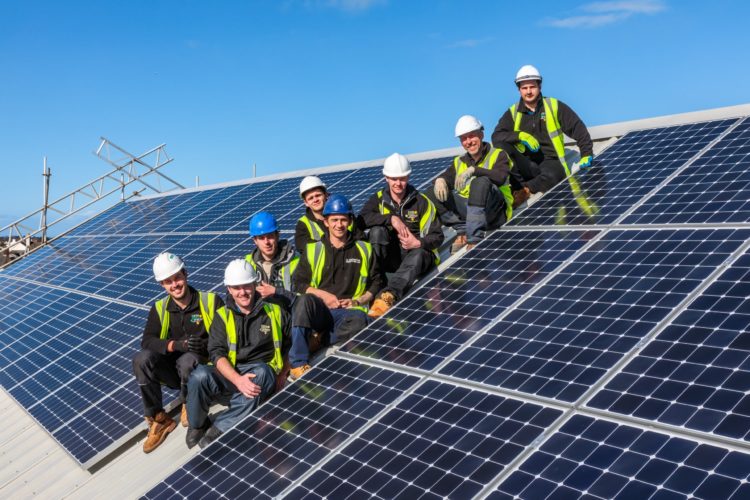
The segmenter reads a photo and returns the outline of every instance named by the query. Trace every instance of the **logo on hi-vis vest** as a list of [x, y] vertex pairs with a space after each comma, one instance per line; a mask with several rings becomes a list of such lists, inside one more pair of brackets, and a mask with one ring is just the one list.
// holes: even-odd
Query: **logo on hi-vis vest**
[[416, 222], [418, 219], [418, 211], [416, 210], [408, 210], [404, 215], [404, 216], [408, 222]]
[[359, 265], [361, 264], [361, 260], [356, 258], [349, 258], [345, 260], [346, 265], [347, 264], [354, 263]]
[[268, 335], [271, 331], [271, 326], [269, 325], [261, 325], [260, 328], [260, 333], [264, 335]]
[[197, 324], [195, 325], [200, 325], [202, 322], [202, 318], [200, 314], [192, 314], [190, 318], [190, 323]]

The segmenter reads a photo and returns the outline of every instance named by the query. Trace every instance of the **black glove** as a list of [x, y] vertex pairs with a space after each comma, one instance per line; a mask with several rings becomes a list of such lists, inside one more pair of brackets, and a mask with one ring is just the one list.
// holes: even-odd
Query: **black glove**
[[198, 354], [204, 354], [206, 350], [204, 340], [200, 336], [196, 335], [190, 335], [187, 341], [188, 349], [191, 352]]
[[173, 342], [173, 351], [178, 352], [187, 352], [189, 351], [188, 340], [176, 340], [174, 341]]

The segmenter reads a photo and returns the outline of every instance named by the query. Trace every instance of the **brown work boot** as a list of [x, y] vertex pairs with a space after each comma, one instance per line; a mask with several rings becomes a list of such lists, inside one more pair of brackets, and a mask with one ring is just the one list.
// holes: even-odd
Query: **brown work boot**
[[368, 312], [368, 316], [372, 318], [377, 318], [381, 316], [391, 308], [395, 302], [395, 296], [390, 291], [385, 291], [380, 294], [380, 296], [373, 301], [373, 303]]
[[162, 410], [152, 419], [147, 437], [144, 443], [143, 448], [144, 453], [149, 453], [158, 447], [164, 440], [167, 436], [167, 434], [173, 431], [176, 427], [177, 423]]
[[465, 234], [461, 234], [456, 237], [451, 246], [451, 252], [450, 250], [451, 255], [455, 254], [456, 253], [467, 244], [467, 240]]
[[466, 250], [467, 252], [473, 248], [478, 244], [476, 243], [467, 243], [466, 248]]
[[524, 186], [523, 188], [517, 191], [513, 192], [513, 208], [517, 208], [528, 199], [531, 195], [530, 190]]
[[182, 427], [188, 427], [189, 425], [187, 411], [186, 405], [184, 402], [182, 405], [180, 420]]
[[290, 380], [295, 381], [301, 377], [301, 376], [312, 368], [308, 363], [299, 367], [293, 368], [290, 369], [289, 378]]
[[322, 335], [318, 332], [312, 332], [309, 337], [308, 342], [308, 349], [311, 354], [316, 352], [320, 350], [322, 346]]

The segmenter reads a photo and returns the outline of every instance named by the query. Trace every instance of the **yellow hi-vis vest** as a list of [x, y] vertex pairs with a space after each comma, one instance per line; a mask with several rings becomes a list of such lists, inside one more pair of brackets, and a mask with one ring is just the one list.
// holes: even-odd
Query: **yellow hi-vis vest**
[[[543, 102], [547, 131], [559, 160], [563, 166], [566, 176], [570, 176], [570, 171], [565, 159], [564, 134], [559, 123], [558, 114], [558, 100], [554, 98], [544, 97]], [[522, 114], [517, 111], [517, 104], [513, 104], [509, 109], [514, 123], [514, 131], [519, 133]], [[526, 150], [523, 144], [519, 143], [515, 146], [523, 153]]]
[[[262, 308], [271, 321], [272, 336], [274, 348], [274, 355], [272, 360], [267, 363], [274, 371], [277, 375], [283, 369], [283, 359], [281, 351], [282, 344], [281, 310], [278, 305], [270, 303], [264, 303]], [[237, 333], [234, 315], [224, 306], [217, 311], [218, 316], [224, 323], [226, 331], [228, 344], [228, 359], [232, 366], [236, 366], [237, 348]]]
[[315, 241], [320, 241], [323, 236], [324, 232], [316, 221], [312, 221], [307, 215], [303, 215], [299, 220], [303, 222], [307, 229], [311, 239]]
[[[507, 222], [511, 219], [512, 215], [513, 198], [508, 177], [503, 185], [498, 187], [505, 201], [506, 213]], [[491, 147], [489, 151], [481, 163], [477, 165], [477, 168], [482, 168], [490, 170], [494, 167], [498, 157], [503, 150], [498, 148]], [[468, 168], [467, 164], [461, 160], [461, 156], [456, 156], [453, 163], [456, 177], [461, 173]], [[470, 191], [470, 185], [472, 178], [458, 194], [464, 198], [468, 198]], [[513, 168], [513, 163], [508, 155], [509, 166], [509, 170]]]
[[[285, 290], [292, 291], [292, 286], [291, 279], [292, 275], [296, 269], [299, 262], [299, 256], [296, 256], [286, 264], [280, 268], [278, 274], [281, 281], [280, 283], [272, 283], [273, 286], [277, 286], [281, 285]], [[257, 271], [257, 264], [253, 259], [251, 254], [246, 254], [245, 260], [250, 263], [253, 269]]]
[[[419, 234], [423, 239], [429, 231], [429, 229], [436, 216], [436, 209], [433, 203], [429, 199], [428, 197], [421, 193], [418, 194], [428, 203], [428, 209], [421, 217], [419, 223], [420, 232]], [[384, 205], [382, 200], [383, 196], [383, 190], [379, 190], [377, 194], [380, 201], [379, 204], [379, 212], [383, 215], [387, 215], [391, 213], [390, 209]], [[432, 252], [434, 256], [435, 263], [437, 266], [440, 262], [438, 250], [433, 248]]]
[[[307, 251], [306, 255], [312, 271], [311, 277], [310, 287], [318, 288], [321, 281], [325, 259], [325, 245], [321, 242], [315, 242], [307, 244]], [[365, 293], [368, 279], [372, 256], [372, 248], [369, 242], [357, 240], [355, 245], [361, 256], [360, 274], [356, 289], [351, 299], [356, 300]], [[351, 307], [360, 310], [366, 313], [369, 309], [364, 305]]]
[[[209, 332], [214, 316], [216, 294], [209, 292], [199, 292], [199, 299], [200, 311], [206, 332]], [[160, 339], [165, 340], [168, 336], [168, 332], [170, 324], [170, 317], [167, 311], [167, 305], [171, 297], [167, 297], [159, 300], [154, 304], [161, 324]]]

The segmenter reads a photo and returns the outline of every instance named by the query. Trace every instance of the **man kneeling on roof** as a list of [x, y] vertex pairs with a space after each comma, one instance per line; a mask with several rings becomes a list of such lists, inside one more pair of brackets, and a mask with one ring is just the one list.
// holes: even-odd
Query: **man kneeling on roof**
[[[185, 440], [189, 449], [198, 444], [202, 449], [244, 418], [274, 392], [279, 374], [283, 372], [285, 355], [290, 343], [290, 323], [288, 313], [279, 306], [262, 300], [256, 289], [261, 277], [245, 259], [235, 259], [229, 263], [225, 271], [224, 280], [228, 293], [226, 306], [218, 309], [210, 331], [208, 350], [212, 366], [200, 365], [191, 375], [188, 387], [188, 412], [189, 428]], [[229, 407], [218, 414], [211, 425], [208, 416], [209, 407], [214, 402], [219, 402]]]
[[164, 252], [156, 257], [153, 264], [154, 277], [169, 295], [153, 304], [149, 313], [141, 344], [142, 349], [133, 360], [133, 368], [143, 401], [146, 420], [149, 425], [149, 431], [143, 447], [145, 454], [153, 451], [177, 425], [164, 411], [161, 384], [179, 390], [182, 403], [181, 424], [187, 426], [186, 396], [189, 377], [196, 366], [207, 361], [208, 331], [214, 317], [214, 311], [224, 305], [222, 299], [213, 293], [199, 292], [187, 284], [188, 273], [183, 261], [175, 254]]
[[348, 228], [354, 218], [351, 204], [343, 195], [331, 195], [323, 210], [327, 232], [320, 241], [310, 243], [302, 250], [302, 255], [293, 280], [295, 291], [301, 295], [296, 299], [293, 312], [292, 345], [290, 352], [291, 380], [296, 379], [310, 369], [309, 360], [310, 352], [309, 341], [313, 332], [321, 333], [323, 345], [330, 345], [348, 338], [366, 326], [369, 320], [367, 313], [369, 303], [381, 288], [382, 278], [377, 261], [368, 242], [354, 239]]
[[373, 303], [369, 312], [369, 317], [376, 318], [382, 315], [398, 300], [404, 296], [415, 282], [429, 272], [439, 261], [437, 250], [443, 241], [442, 227], [434, 205], [428, 198], [408, 182], [413, 169], [405, 156], [395, 153], [385, 160], [383, 171], [387, 186], [371, 196], [362, 209], [360, 215], [362, 225], [370, 229], [369, 239], [383, 272], [392, 273], [387, 280], [387, 285]]

